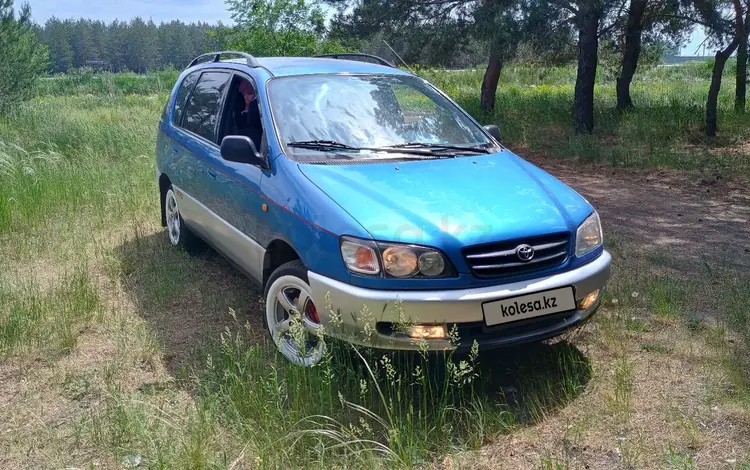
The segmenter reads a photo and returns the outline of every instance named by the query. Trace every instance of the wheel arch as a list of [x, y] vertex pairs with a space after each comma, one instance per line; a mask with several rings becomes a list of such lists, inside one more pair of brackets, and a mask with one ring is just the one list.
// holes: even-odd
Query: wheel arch
[[166, 227], [167, 224], [166, 219], [165, 204], [166, 194], [168, 190], [172, 183], [168, 176], [164, 173], [161, 173], [159, 177], [160, 203], [161, 221], [162, 227]]
[[280, 238], [275, 239], [267, 246], [263, 261], [262, 280], [262, 285], [264, 289], [274, 270], [286, 263], [291, 261], [298, 260], [303, 261], [297, 250], [295, 250], [289, 242]]

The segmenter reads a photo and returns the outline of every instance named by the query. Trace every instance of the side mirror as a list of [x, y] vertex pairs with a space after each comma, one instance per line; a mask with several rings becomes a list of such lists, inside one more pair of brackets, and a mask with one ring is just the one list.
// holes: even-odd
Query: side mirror
[[258, 152], [253, 141], [249, 137], [245, 136], [230, 135], [223, 138], [220, 150], [222, 158], [228, 161], [240, 163], [245, 163], [261, 167], [265, 167], [265, 161]]
[[498, 126], [494, 125], [487, 125], [483, 127], [489, 134], [499, 142], [503, 141], [502, 140], [502, 137], [501, 132]]

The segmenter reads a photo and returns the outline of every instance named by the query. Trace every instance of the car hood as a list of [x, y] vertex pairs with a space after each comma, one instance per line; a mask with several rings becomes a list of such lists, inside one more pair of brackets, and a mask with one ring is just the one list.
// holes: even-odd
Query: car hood
[[507, 150], [495, 154], [432, 160], [366, 163], [299, 164], [302, 173], [353, 217], [374, 239], [443, 247], [448, 246], [457, 247], [573, 230], [594, 210], [585, 199], [555, 178]]

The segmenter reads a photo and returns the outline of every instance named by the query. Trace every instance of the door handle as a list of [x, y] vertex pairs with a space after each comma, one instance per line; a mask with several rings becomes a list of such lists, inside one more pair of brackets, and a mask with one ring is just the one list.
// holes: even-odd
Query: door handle
[[208, 170], [207, 172], [209, 177], [213, 179], [216, 179], [216, 175], [217, 176], [215, 172], [211, 170]]
[[173, 147], [173, 154], [175, 155], [179, 153], [179, 151], [178, 147]]

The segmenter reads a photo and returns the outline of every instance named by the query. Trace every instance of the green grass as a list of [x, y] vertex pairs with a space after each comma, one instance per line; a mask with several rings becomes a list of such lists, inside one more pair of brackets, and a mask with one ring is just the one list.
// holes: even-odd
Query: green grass
[[[592, 374], [589, 361], [567, 342], [542, 347], [528, 358], [509, 353], [510, 369], [493, 358], [448, 358], [426, 361], [421, 357], [383, 356], [364, 349], [361, 357], [350, 347], [332, 343], [329, 358], [322, 366], [308, 371], [286, 364], [267, 340], [258, 341], [260, 326], [226, 316], [228, 329], [203, 339], [189, 355], [171, 338], [182, 325], [170, 320], [207, 317], [235, 308], [237, 318], [247, 318], [246, 306], [257, 301], [258, 292], [215, 255], [191, 256], [170, 248], [162, 237], [152, 235], [158, 212], [153, 157], [156, 122], [164, 100], [138, 95], [40, 97], [0, 119], [3, 170], [0, 191], [0, 236], [3, 254], [18, 267], [0, 283], [2, 355], [61, 354], [72, 351], [81, 332], [88, 328], [106, 332], [117, 351], [100, 373], [68, 371], [61, 380], [61, 395], [71, 401], [85, 403], [100, 394], [102, 402], [77, 420], [75, 438], [120, 462], [139, 455], [145, 468], [227, 467], [242, 454], [263, 468], [353, 466], [357, 467], [414, 466], [429, 462], [454, 449], [475, 449], [492, 437], [538, 421], [566, 405], [583, 391]], [[137, 391], [128, 390], [126, 374], [155, 363], [160, 350], [181, 356], [174, 372], [178, 383], [157, 381]], [[86, 260], [98, 267], [50, 278], [48, 289], [32, 283], [50, 271]], [[126, 313], [109, 291], [123, 288], [143, 321], [124, 320]], [[107, 287], [101, 295], [89, 278], [104, 274]], [[191, 404], [176, 406], [178, 390], [190, 390]], [[30, 270], [23, 267], [38, 262], [43, 252], [44, 262]]]
[[552, 457], [545, 457], [540, 459], [539, 470], [567, 470], [571, 467], [566, 463], [562, 462]]
[[96, 315], [101, 311], [101, 301], [98, 292], [91, 282], [88, 273], [81, 267], [73, 272], [65, 275], [49, 291], [31, 281], [14, 282], [9, 280], [0, 280], [0, 359], [21, 351], [31, 351], [36, 354], [54, 356], [71, 351], [75, 347], [77, 338], [82, 328]]
[[[624, 113], [616, 110], [614, 80], [605, 73], [598, 74], [596, 91], [595, 130], [593, 136], [573, 136], [571, 118], [575, 76], [574, 67], [531, 67], [512, 64], [503, 69], [497, 94], [496, 111], [488, 114], [480, 112], [478, 92], [482, 80], [483, 70], [456, 72], [433, 70], [418, 70], [420, 74], [445, 91], [480, 121], [500, 125], [506, 143], [523, 151], [541, 152], [551, 157], [589, 162], [606, 163], [615, 167], [661, 167], [750, 176], [750, 163], [745, 145], [750, 137], [750, 113], [740, 115], [733, 112], [734, 83], [732, 62], [725, 70], [724, 82], [719, 99], [719, 137], [711, 139], [704, 137], [705, 103], [711, 72], [711, 61], [648, 69], [636, 76], [632, 90], [636, 109]], [[151, 95], [150, 99], [161, 103], [179, 74], [175, 70], [144, 75], [93, 73], [62, 75], [39, 81], [37, 96], [118, 96], [136, 94]]]
[[[725, 77], [719, 100], [719, 137], [712, 139], [704, 137], [705, 103], [709, 82], [704, 73], [695, 73], [696, 64], [655, 70], [634, 83], [632, 90], [635, 109], [624, 113], [615, 109], [616, 99], [614, 83], [601, 81], [597, 84], [595, 102], [595, 133], [590, 136], [573, 136], [572, 131], [572, 106], [574, 87], [574, 69], [543, 69], [539, 71], [517, 67], [504, 70], [497, 93], [495, 112], [487, 114], [481, 112], [478, 93], [483, 72], [424, 72], [424, 76], [450, 95], [481, 122], [500, 125], [506, 144], [522, 151], [541, 152], [550, 157], [596, 163], [605, 163], [615, 167], [659, 167], [718, 172], [723, 175], [750, 175], [750, 161], [747, 157], [747, 148], [742, 149], [750, 137], [750, 113], [739, 115], [733, 112], [734, 82], [731, 76]], [[671, 79], [682, 74], [684, 79]]]
[[0, 235], [35, 230], [42, 226], [56, 223], [61, 219], [54, 214], [97, 212], [97, 222], [105, 215], [116, 214], [119, 222], [152, 206], [144, 196], [155, 189], [153, 163], [156, 119], [164, 99], [154, 100], [141, 96], [115, 98], [77, 97], [37, 99], [0, 119]]
[[179, 75], [180, 71], [170, 70], [141, 75], [130, 73], [119, 73], [115, 74], [107, 72], [95, 73], [91, 71], [57, 75], [43, 79], [37, 82], [35, 91], [38, 96], [63, 96], [92, 94], [97, 95], [128, 95], [132, 94], [153, 95], [159, 95], [170, 92]]
[[[0, 119], [0, 256], [8, 268], [0, 272], [0, 355], [5, 361], [19, 357], [69, 358], [86, 330], [108, 345], [104, 362], [91, 367], [68, 365], [42, 388], [56, 386], [53, 400], [74, 403], [73, 433], [59, 435], [61, 449], [85, 449], [83, 456], [62, 454], [26, 465], [65, 467], [90, 462], [93, 454], [112, 467], [140, 458], [142, 468], [302, 468], [383, 468], [428, 466], [450, 453], [479, 448], [500, 437], [533, 429], [579, 402], [600, 404], [566, 429], [566, 441], [585, 442], [587, 429], [603, 419], [624, 433], [634, 412], [637, 353], [654, 358], [671, 355], [675, 348], [648, 337], [668, 325], [677, 328], [697, 295], [692, 282], [663, 277], [629, 266], [623, 255], [595, 326], [597, 352], [581, 351], [576, 340], [462, 357], [385, 356], [331, 342], [326, 362], [311, 370], [301, 370], [282, 361], [261, 330], [257, 288], [214, 254], [191, 255], [168, 247], [158, 227], [158, 205], [153, 158], [156, 124], [174, 73], [151, 76], [60, 77], [41, 86], [38, 97]], [[507, 69], [498, 93], [498, 112], [480, 119], [501, 124], [509, 143], [557, 157], [610, 163], [617, 166], [659, 166], [707, 168], [747, 175], [747, 162], [717, 155], [746, 137], [748, 120], [730, 112], [730, 85], [722, 93], [721, 122], [726, 135], [713, 144], [700, 138], [705, 74], [698, 66], [695, 70], [654, 72], [634, 88], [639, 109], [622, 116], [614, 110], [612, 85], [599, 82], [597, 134], [584, 138], [570, 137], [571, 70]], [[722, 325], [747, 339], [750, 307], [747, 275], [728, 269], [709, 273], [719, 282], [713, 293]], [[698, 342], [706, 336], [723, 352], [720, 360], [729, 377], [717, 397], [746, 407], [749, 387], [745, 343], [728, 347], [719, 329], [690, 331]], [[431, 78], [471, 111], [477, 112], [479, 73], [434, 72]], [[660, 463], [686, 469], [691, 456], [669, 449], [657, 457]], [[540, 468], [568, 468], [568, 461], [549, 456], [539, 459]], [[695, 78], [687, 83], [664, 81], [678, 72]], [[643, 458], [635, 442], [622, 460]], [[609, 355], [603, 364], [591, 364], [604, 349]], [[675, 418], [675, 426], [690, 434], [685, 420]], [[655, 264], [671, 266], [668, 256], [660, 255]], [[591, 395], [603, 387], [601, 403]], [[617, 242], [614, 251], [628, 249], [625, 243]]]
[[665, 464], [667, 468], [681, 470], [691, 470], [697, 468], [693, 459], [688, 453], [681, 453], [670, 447], [665, 448]]
[[658, 315], [664, 317], [677, 317], [684, 309], [685, 302], [687, 295], [685, 281], [669, 277], [660, 277], [652, 280], [647, 284], [645, 293], [649, 298], [649, 303]]

